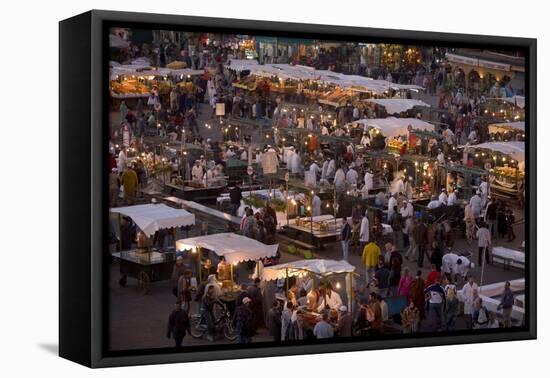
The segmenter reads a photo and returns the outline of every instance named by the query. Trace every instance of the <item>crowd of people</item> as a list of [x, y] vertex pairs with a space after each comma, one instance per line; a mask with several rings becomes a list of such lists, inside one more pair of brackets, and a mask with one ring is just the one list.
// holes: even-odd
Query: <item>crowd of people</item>
[[[384, 107], [373, 103], [348, 101], [332, 108], [305, 95], [303, 84], [294, 92], [273, 92], [271, 79], [258, 79], [255, 88], [247, 91], [236, 85], [248, 75], [228, 68], [231, 59], [243, 59], [243, 52], [232, 46], [200, 40], [179, 44], [165, 39], [156, 46], [131, 46], [124, 59], [146, 58], [161, 68], [175, 60], [204, 73], [177, 79], [166, 92], [154, 86], [148, 98], [129, 108], [123, 100], [117, 107], [118, 116], [111, 126], [109, 167], [110, 207], [133, 204], [152, 177], [166, 174], [169, 182], [186, 182], [190, 185], [208, 187], [227, 179], [227, 163], [232, 159], [262, 166], [269, 156], [275, 156], [276, 169], [286, 169], [291, 180], [302, 183], [308, 190], [280, 189], [287, 213], [312, 217], [329, 213], [343, 220], [338, 239], [345, 262], [360, 256], [360, 279], [355, 280], [353, 293], [340, 297], [336, 279], [316, 281], [308, 277], [267, 284], [257, 275], [251, 284], [242, 283], [233, 304], [223, 301], [223, 282], [231, 279], [228, 265], [222, 257], [215, 267], [210, 258], [200, 262], [200, 274], [179, 255], [174, 266], [170, 287], [177, 303], [168, 320], [167, 335], [180, 348], [191, 331], [194, 308], [206, 325], [207, 339], [219, 337], [220, 327], [229, 324], [239, 343], [250, 343], [264, 327], [274, 342], [377, 336], [387, 333], [408, 333], [510, 327], [514, 295], [507, 281], [496, 313], [487, 309], [473, 274], [475, 268], [490, 263], [490, 251], [496, 239], [515, 240], [513, 203], [494, 197], [488, 175], [480, 175], [467, 178], [444, 169], [453, 165], [491, 170], [497, 163], [489, 157], [475, 160], [462, 146], [471, 146], [491, 140], [487, 124], [481, 120], [488, 98], [516, 94], [507, 77], [497, 80], [489, 75], [472, 85], [462, 69], [455, 69], [445, 58], [446, 49], [420, 49], [418, 60], [400, 65], [375, 65], [365, 62], [355, 47], [322, 48], [298, 58], [283, 50], [258, 54], [259, 62], [303, 64], [311, 67], [367, 76], [401, 84], [415, 84], [425, 87], [423, 96], [435, 98], [438, 125], [433, 133], [417, 134], [411, 125], [403, 135], [385, 137], [377, 128], [356, 129], [354, 121], [391, 116], [422, 119], [428, 116], [414, 109], [397, 114], [388, 114]], [[239, 226], [227, 229], [269, 245], [277, 243], [277, 217], [274, 202], [265, 201], [262, 206], [246, 206], [241, 186], [246, 182], [242, 177], [229, 187], [230, 215], [241, 217]], [[150, 139], [195, 144], [202, 153], [183, 155], [180, 150], [167, 160], [148, 144]], [[414, 155], [428, 159], [415, 161], [413, 176], [400, 161], [376, 157], [377, 153], [386, 151], [396, 141], [401, 142], [397, 156]], [[262, 141], [251, 131], [229, 127], [229, 120], [256, 121], [271, 126]], [[122, 225], [123, 248], [141, 237], [128, 221]], [[162, 246], [173, 241], [174, 229], [157, 234], [152, 244]], [[454, 248], [459, 237], [476, 246], [470, 255]], [[411, 92], [390, 89], [383, 97], [412, 99]], [[332, 201], [321, 200], [318, 190], [322, 187], [335, 191]], [[399, 312], [391, 312], [391, 297], [405, 300]], [[205, 137], [203, 130], [219, 130], [220, 138]], [[286, 104], [302, 105], [305, 113], [287, 108]], [[289, 136], [297, 129], [304, 129], [299, 140]], [[249, 180], [261, 178], [260, 172], [253, 172]], [[261, 264], [277, 263], [279, 255]], [[268, 290], [275, 290], [276, 295], [267, 296]], [[231, 320], [219, 320], [228, 313]]]

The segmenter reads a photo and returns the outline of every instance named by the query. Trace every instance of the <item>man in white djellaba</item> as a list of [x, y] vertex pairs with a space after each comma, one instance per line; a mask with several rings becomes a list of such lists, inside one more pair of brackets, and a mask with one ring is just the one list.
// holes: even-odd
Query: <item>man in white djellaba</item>
[[320, 197], [316, 194], [314, 194], [312, 200], [312, 216], [320, 216], [321, 214], [321, 201]]
[[316, 161], [313, 161], [310, 166], [309, 169], [310, 178], [314, 181], [314, 186], [316, 185], [317, 179], [317, 175], [321, 172], [321, 168], [319, 166]]
[[292, 155], [291, 162], [291, 172], [296, 175], [300, 173], [301, 173], [301, 163], [302, 165], [301, 157], [299, 153], [300, 152], [297, 152]]
[[369, 191], [373, 189], [374, 183], [374, 176], [370, 169], [366, 171], [364, 177], [364, 181], [365, 185]]
[[335, 191], [337, 192], [341, 192], [345, 190], [346, 175], [345, 174], [342, 168], [340, 166], [336, 172], [334, 176], [334, 181]]
[[447, 205], [450, 206], [456, 205], [457, 201], [457, 199], [458, 189], [455, 189], [448, 197], [447, 201]]
[[322, 183], [326, 182], [328, 178], [327, 173], [329, 164], [329, 160], [327, 157], [323, 163], [321, 171], [321, 183]]
[[468, 315], [466, 317], [468, 328], [472, 328], [472, 322], [471, 315], [473, 314], [474, 306], [474, 302], [477, 297], [479, 288], [477, 284], [474, 281], [473, 277], [468, 275], [468, 281], [463, 287], [461, 291], [459, 291], [458, 299], [464, 303], [464, 315]]
[[355, 164], [353, 163], [351, 163], [348, 171], [346, 174], [346, 180], [350, 187], [355, 188], [357, 187], [358, 174], [356, 170], [355, 169]]
[[387, 215], [388, 223], [390, 219], [391, 221], [391, 218], [394, 212], [394, 209], [397, 205], [397, 193], [392, 193], [388, 201], [387, 208]]
[[475, 195], [471, 197], [469, 204], [470, 204], [472, 210], [472, 214], [476, 222], [477, 223], [481, 215], [482, 204], [482, 200], [480, 196], [481, 192], [478, 190]]
[[481, 207], [484, 209], [488, 201], [489, 191], [489, 186], [486, 177], [481, 177], [481, 182], [478, 189], [479, 189], [480, 193], [481, 201]]
[[369, 241], [370, 233], [370, 226], [368, 216], [368, 212], [366, 211], [361, 221], [360, 230], [360, 251], [364, 251], [363, 250], [365, 246]]
[[327, 179], [331, 179], [335, 177], [336, 167], [335, 160], [331, 158], [327, 166], [327, 170], [326, 177]]
[[439, 196], [439, 200], [443, 205], [447, 205], [447, 202], [448, 198], [447, 193], [445, 188], [442, 188]]

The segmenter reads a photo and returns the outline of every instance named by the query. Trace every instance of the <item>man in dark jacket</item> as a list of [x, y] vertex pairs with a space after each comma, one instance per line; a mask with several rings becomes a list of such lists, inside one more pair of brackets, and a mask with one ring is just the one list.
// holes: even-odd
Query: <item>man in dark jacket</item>
[[343, 227], [341, 231], [341, 242], [343, 254], [343, 260], [348, 261], [349, 255], [349, 245], [352, 233], [351, 227], [345, 216], [343, 219]]
[[252, 301], [249, 297], [245, 297], [242, 301], [242, 305], [237, 308], [235, 316], [235, 329], [237, 333], [237, 342], [240, 344], [248, 343], [251, 341], [251, 337], [254, 331], [251, 326], [252, 316], [253, 318], [252, 312], [250, 308], [250, 304]]
[[492, 237], [496, 236], [495, 235], [497, 220], [497, 214], [498, 206], [496, 202], [489, 196], [489, 202], [486, 209], [485, 220], [486, 222]]
[[378, 295], [384, 298], [388, 296], [390, 271], [387, 268], [382, 257], [380, 257], [379, 264], [375, 271], [374, 278], [376, 279], [378, 287]]
[[417, 263], [419, 268], [423, 267], [424, 256], [427, 248], [428, 240], [427, 228], [423, 221], [419, 221], [416, 225], [414, 229], [413, 237], [418, 249], [418, 256]]
[[237, 215], [237, 211], [239, 208], [241, 204], [242, 196], [242, 191], [238, 184], [237, 183], [233, 189], [232, 188], [229, 195], [230, 197], [231, 207], [231, 211], [232, 215]]
[[260, 287], [260, 278], [255, 278], [253, 285], [249, 286], [247, 290], [248, 296], [252, 301], [248, 307], [249, 307], [252, 312], [251, 325], [254, 332], [260, 327], [264, 326], [263, 305], [263, 300], [262, 293]]
[[401, 277], [401, 270], [403, 262], [402, 256], [399, 250], [394, 246], [392, 248], [389, 259], [389, 263], [390, 275], [389, 277], [390, 293], [393, 296], [397, 295], [397, 290]]
[[275, 300], [273, 306], [268, 313], [268, 319], [267, 324], [270, 336], [272, 336], [274, 341], [277, 342], [281, 341], [281, 303], [277, 300]]
[[511, 319], [512, 311], [514, 303], [514, 298], [513, 293], [510, 287], [510, 282], [506, 280], [500, 304], [498, 305], [498, 309], [502, 309], [503, 321], [503, 325], [505, 329], [511, 327]]
[[190, 324], [188, 316], [186, 312], [182, 308], [182, 302], [178, 301], [175, 306], [175, 310], [173, 310], [169, 317], [167, 331], [167, 338], [173, 337], [175, 344], [175, 348], [181, 348], [183, 339], [186, 334], [186, 332], [190, 332]]

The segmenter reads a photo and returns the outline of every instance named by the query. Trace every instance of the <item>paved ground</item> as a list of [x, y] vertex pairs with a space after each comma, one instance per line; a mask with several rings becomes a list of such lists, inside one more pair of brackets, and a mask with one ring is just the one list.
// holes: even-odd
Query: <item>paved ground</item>
[[[129, 279], [126, 289], [118, 286], [119, 268], [117, 262], [111, 266], [110, 295], [110, 305], [111, 313], [110, 330], [111, 338], [110, 345], [113, 350], [170, 347], [173, 341], [166, 338], [166, 322], [174, 304], [174, 297], [171, 292], [168, 281], [159, 282], [152, 284], [149, 294], [144, 295], [137, 291], [135, 280]], [[515, 279], [523, 277], [523, 273], [515, 270], [505, 270], [501, 267], [488, 265], [485, 274], [485, 283], [492, 283]], [[211, 123], [208, 110], [204, 105], [204, 110], [199, 118], [201, 133], [204, 138], [221, 141], [223, 137], [223, 132], [215, 127], [208, 129], [201, 126], [206, 122]], [[323, 258], [340, 259], [342, 254], [339, 242], [327, 245], [317, 256]], [[457, 240], [455, 244], [455, 250], [464, 253], [473, 253], [471, 260], [477, 264], [477, 249], [476, 244], [469, 245], [463, 240]], [[515, 228], [517, 238], [515, 242], [509, 243], [498, 240], [493, 243], [518, 250], [524, 235], [523, 223]], [[349, 262], [358, 267], [358, 272], [362, 274], [360, 280], [364, 280], [364, 271], [359, 254], [352, 254]], [[188, 335], [184, 341], [184, 345], [212, 344], [204, 339], [193, 339]], [[264, 329], [252, 340], [256, 342], [267, 341], [269, 337]], [[405, 260], [405, 266], [409, 267], [412, 274], [416, 272], [416, 264]], [[289, 261], [297, 257], [283, 253], [281, 262]], [[476, 267], [472, 272], [479, 283], [480, 268]], [[254, 142], [258, 142], [259, 132], [252, 135]], [[519, 208], [515, 219], [523, 219]], [[193, 236], [199, 231], [197, 226], [189, 235]], [[424, 276], [428, 271], [429, 264], [425, 263]], [[226, 343], [226, 339], [217, 339], [216, 343]], [[112, 116], [113, 120], [118, 118], [118, 114], [113, 111]], [[424, 98], [424, 100], [435, 104], [434, 99]], [[195, 305], [190, 312], [196, 311]]]
[[[111, 266], [111, 278], [110, 282], [111, 294], [111, 346], [112, 350], [172, 346], [172, 341], [166, 338], [166, 320], [173, 307], [175, 298], [172, 294], [167, 280], [151, 284], [150, 294], [144, 295], [137, 290], [137, 284], [135, 280], [129, 278], [127, 286], [123, 288], [118, 285], [119, 267], [116, 263]], [[523, 277], [522, 272], [515, 270], [505, 270], [500, 266], [487, 265], [485, 277], [485, 283], [492, 283], [515, 279]], [[318, 257], [341, 259], [341, 250], [338, 242], [330, 245], [320, 253]], [[185, 345], [192, 345], [211, 344], [205, 339], [194, 339], [186, 336]], [[349, 262], [358, 267], [358, 272], [364, 274], [359, 255], [352, 255]], [[463, 240], [458, 240], [457, 245], [457, 250], [464, 251], [474, 251], [473, 247], [468, 246]], [[264, 328], [258, 336], [254, 337], [254, 341], [266, 341], [270, 339]], [[405, 266], [410, 268], [411, 272], [417, 272], [416, 264], [405, 260]], [[283, 252], [281, 262], [286, 262], [297, 258]], [[475, 268], [472, 272], [479, 283], [480, 269]], [[517, 248], [517, 244], [499, 243], [497, 244]], [[219, 338], [216, 342], [224, 343], [228, 341]], [[191, 312], [196, 312], [196, 305], [192, 306]], [[423, 269], [424, 276], [429, 272], [427, 268]], [[245, 277], [245, 272], [241, 271], [240, 277]]]

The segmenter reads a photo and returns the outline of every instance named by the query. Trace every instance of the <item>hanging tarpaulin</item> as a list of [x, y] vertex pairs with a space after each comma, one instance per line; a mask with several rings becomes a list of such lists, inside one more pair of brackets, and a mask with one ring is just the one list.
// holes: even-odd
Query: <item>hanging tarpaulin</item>
[[277, 43], [277, 37], [267, 36], [256, 36], [255, 38], [256, 42], [261, 43], [267, 43], [265, 44], [272, 43]]
[[310, 39], [292, 38], [278, 38], [278, 43], [288, 45], [312, 45], [314, 40]]

